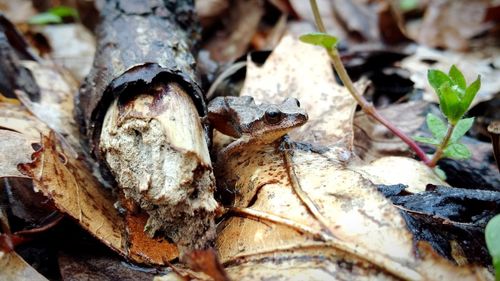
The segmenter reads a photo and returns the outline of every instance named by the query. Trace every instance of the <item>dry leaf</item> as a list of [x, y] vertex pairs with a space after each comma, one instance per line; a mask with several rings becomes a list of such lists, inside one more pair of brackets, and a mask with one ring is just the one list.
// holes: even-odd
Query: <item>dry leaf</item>
[[[240, 280], [249, 280], [257, 277], [317, 280], [346, 278], [378, 280], [396, 278], [412, 280], [475, 280], [481, 276], [486, 279], [491, 278], [485, 269], [465, 266], [459, 268], [436, 254], [424, 244], [416, 248], [412, 238], [399, 212], [387, 199], [377, 192], [375, 187], [367, 178], [347, 167], [352, 151], [353, 126], [352, 121], [355, 104], [343, 88], [335, 84], [327, 57], [322, 49], [300, 43], [289, 37], [285, 37], [263, 66], [249, 65], [242, 95], [251, 95], [267, 102], [281, 101], [286, 97], [297, 97], [309, 113], [309, 123], [291, 135], [297, 140], [307, 140], [309, 144], [295, 145], [293, 150], [284, 150], [271, 146], [250, 146], [227, 162], [225, 166], [226, 183], [235, 182], [236, 192], [235, 208], [231, 209], [231, 217], [221, 223], [217, 244], [220, 259], [231, 277]], [[401, 161], [397, 161], [390, 166], [386, 166], [386, 172], [395, 165], [400, 165]], [[410, 159], [403, 159], [419, 165], [423, 164]]]
[[83, 152], [80, 143], [80, 136], [78, 128], [74, 120], [73, 115], [74, 106], [73, 101], [73, 95], [78, 91], [78, 86], [77, 82], [67, 70], [63, 68], [47, 62], [42, 63], [31, 61], [21, 61], [22, 65], [31, 72], [40, 90], [40, 98], [37, 100], [31, 100], [29, 96], [21, 90], [16, 90], [17, 95], [23, 104], [33, 114], [46, 124], [50, 128], [63, 136], [65, 141], [69, 143], [70, 147], [83, 156]]
[[27, 263], [17, 254], [14, 252], [6, 253], [0, 252], [0, 279], [7, 281], [45, 281], [47, 280], [44, 276], [39, 273]]
[[55, 63], [68, 69], [78, 81], [82, 81], [89, 72], [92, 66], [96, 45], [94, 37], [90, 31], [86, 29], [83, 25], [77, 23], [73, 24], [46, 25], [40, 26], [32, 26], [30, 31], [41, 34], [46, 38], [51, 50], [50, 57]]
[[31, 161], [31, 155], [33, 151], [32, 146], [32, 142], [27, 139], [20, 133], [8, 130], [0, 130], [0, 151], [3, 153], [0, 153], [0, 175], [7, 177], [28, 177], [18, 171], [17, 164], [22, 163], [26, 163]]
[[[354, 144], [354, 148], [357, 155], [366, 162], [370, 162], [384, 156], [395, 156], [393, 155], [407, 156], [411, 155], [409, 148], [402, 140], [397, 137], [384, 126], [370, 117], [362, 111], [356, 113], [354, 120], [354, 129], [355, 133]], [[411, 101], [403, 104], [395, 104], [383, 109], [378, 109], [379, 113], [409, 136], [415, 135], [416, 131], [422, 126], [425, 121], [425, 115], [424, 111], [430, 104], [426, 102]]]
[[220, 62], [229, 62], [234, 60], [244, 54], [246, 51], [253, 35], [256, 31], [259, 23], [264, 13], [263, 0], [252, 0], [248, 1], [237, 1], [232, 5], [229, 8], [226, 14], [223, 18], [224, 30], [218, 33], [214, 36], [203, 47], [209, 51], [213, 60]]
[[423, 17], [422, 22], [418, 29], [418, 34], [415, 38], [418, 42], [433, 47], [441, 47], [453, 50], [459, 50], [463, 51], [469, 49], [469, 39], [487, 30], [491, 25], [483, 21], [491, 1], [485, 0], [462, 1], [444, 0], [434, 1], [430, 1]]
[[[2, 162], [0, 177], [15, 175], [33, 178], [35, 190], [40, 190], [48, 197], [52, 199], [59, 210], [68, 214], [80, 223], [82, 227], [111, 248], [127, 258], [139, 263], [164, 264], [165, 260], [169, 260], [177, 257], [177, 251], [175, 247], [167, 242], [149, 238], [143, 234], [144, 220], [142, 226], [136, 223], [134, 229], [130, 230], [129, 220], [127, 224], [131, 233], [126, 237], [124, 220], [114, 206], [115, 200], [110, 194], [94, 176], [88, 167], [74, 154], [73, 150], [52, 131], [23, 107], [10, 104], [0, 103], [0, 126], [19, 133], [8, 131], [0, 137], [3, 143], [12, 141], [6, 137], [14, 134], [19, 143], [25, 145], [16, 147], [16, 159], [11, 156], [12, 152], [7, 145], [0, 146], [0, 154], [10, 162]], [[33, 153], [32, 143], [40, 143], [41, 149]], [[144, 236], [141, 240], [133, 239], [138, 236]], [[23, 168], [21, 174], [17, 169]], [[15, 163], [14, 159], [20, 161]]]

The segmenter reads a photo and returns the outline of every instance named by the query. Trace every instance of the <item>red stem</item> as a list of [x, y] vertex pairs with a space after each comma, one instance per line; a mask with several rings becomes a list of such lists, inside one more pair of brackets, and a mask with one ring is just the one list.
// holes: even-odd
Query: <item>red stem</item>
[[369, 107], [364, 109], [364, 112], [376, 119], [376, 120], [382, 124], [394, 134], [398, 137], [404, 142], [414, 151], [418, 158], [420, 158], [427, 166], [431, 167], [431, 160], [427, 156], [427, 155], [418, 145], [418, 144], [402, 131], [398, 128], [394, 126], [391, 122], [386, 119], [375, 110], [373, 106], [370, 105]]

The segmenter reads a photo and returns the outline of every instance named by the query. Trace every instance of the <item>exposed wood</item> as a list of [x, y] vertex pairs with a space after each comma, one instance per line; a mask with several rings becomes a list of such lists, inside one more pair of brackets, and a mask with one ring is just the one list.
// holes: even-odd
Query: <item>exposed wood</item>
[[[164, 84], [157, 83], [144, 93], [138, 94], [130, 100], [117, 99], [108, 110], [104, 120], [100, 141], [100, 149], [126, 198], [131, 199], [150, 215], [145, 229], [151, 237], [158, 231], [165, 233], [176, 242], [182, 245], [201, 247], [214, 236], [213, 212], [217, 205], [212, 195], [215, 187], [209, 154], [203, 131], [197, 112], [190, 98], [177, 83]], [[135, 207], [128, 207], [132, 213]]]
[[194, 18], [194, 1], [142, 1], [108, 0], [97, 3], [102, 18], [97, 28], [97, 49], [93, 67], [82, 88], [76, 101], [76, 111], [81, 130], [87, 139], [90, 151], [101, 164], [105, 177], [116, 183], [124, 198], [121, 203], [128, 211], [129, 217], [136, 212], [137, 206], [148, 213], [149, 218], [144, 228], [149, 236], [164, 235], [178, 244], [182, 254], [184, 248], [203, 248], [215, 236], [214, 213], [217, 204], [213, 197], [215, 186], [208, 150], [208, 128], [201, 120], [206, 114], [206, 106], [195, 74], [195, 61], [192, 52], [198, 33], [198, 25]]

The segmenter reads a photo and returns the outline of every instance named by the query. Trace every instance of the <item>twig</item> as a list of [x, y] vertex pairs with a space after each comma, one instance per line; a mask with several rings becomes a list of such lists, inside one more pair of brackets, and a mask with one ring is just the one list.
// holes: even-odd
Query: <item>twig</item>
[[305, 206], [308, 211], [320, 224], [325, 232], [329, 234], [330, 236], [334, 236], [329, 227], [328, 228], [328, 223], [324, 216], [321, 213], [313, 201], [301, 187], [292, 165], [292, 160], [289, 153], [288, 148], [283, 151], [283, 156], [285, 165], [290, 181], [293, 190]]
[[300, 224], [295, 221], [272, 214], [249, 208], [244, 208], [234, 207], [227, 210], [234, 214], [247, 217], [258, 221], [263, 220], [287, 226], [299, 232], [311, 235], [315, 240], [326, 241], [330, 240], [334, 238], [322, 232], [318, 232], [318, 231], [306, 225]]

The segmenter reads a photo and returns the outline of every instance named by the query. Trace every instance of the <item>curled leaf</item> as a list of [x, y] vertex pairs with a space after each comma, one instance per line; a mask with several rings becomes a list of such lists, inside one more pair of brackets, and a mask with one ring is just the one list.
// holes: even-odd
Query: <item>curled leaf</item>
[[329, 50], [335, 48], [338, 42], [337, 38], [328, 34], [324, 33], [314, 32], [316, 33], [311, 33], [305, 34], [299, 37], [299, 38], [302, 42], [307, 43], [314, 45], [321, 46]]

